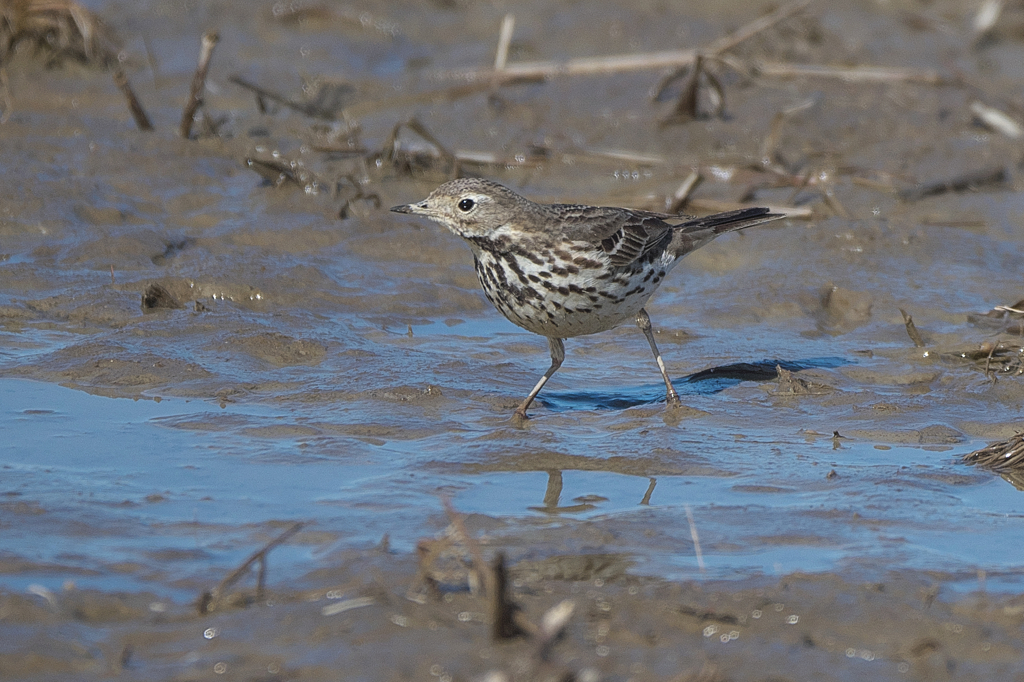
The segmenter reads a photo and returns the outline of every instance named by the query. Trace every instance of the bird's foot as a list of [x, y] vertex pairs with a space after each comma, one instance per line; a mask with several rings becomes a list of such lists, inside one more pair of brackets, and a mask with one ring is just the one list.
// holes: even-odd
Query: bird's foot
[[512, 420], [513, 427], [521, 428], [525, 427], [530, 418], [527, 416], [525, 409], [519, 408], [513, 413]]
[[678, 394], [673, 390], [668, 392], [666, 398], [667, 408], [672, 409], [677, 408], [682, 406], [682, 402]]

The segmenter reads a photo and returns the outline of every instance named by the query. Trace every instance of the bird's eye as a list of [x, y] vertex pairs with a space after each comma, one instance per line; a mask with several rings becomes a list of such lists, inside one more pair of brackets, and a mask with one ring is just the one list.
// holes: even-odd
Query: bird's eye
[[459, 209], [464, 212], [468, 212], [472, 210], [476, 204], [472, 199], [466, 198], [461, 200], [458, 204]]

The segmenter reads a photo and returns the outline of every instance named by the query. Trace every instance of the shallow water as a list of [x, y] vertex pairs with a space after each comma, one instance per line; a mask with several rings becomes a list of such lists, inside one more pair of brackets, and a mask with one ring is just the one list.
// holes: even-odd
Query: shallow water
[[600, 426], [610, 408], [580, 407], [580, 394], [553, 396], [565, 423], [556, 431], [536, 422], [525, 436], [510, 429], [456, 427], [446, 436], [423, 427], [391, 438], [380, 421], [377, 429], [342, 422], [333, 405], [216, 404], [196, 399], [132, 400], [95, 396], [45, 383], [10, 378], [2, 382], [6, 511], [13, 519], [6, 552], [35, 564], [9, 576], [12, 587], [59, 582], [70, 575], [83, 587], [161, 591], [171, 574], [200, 580], [239, 563], [265, 525], [303, 519], [329, 539], [274, 554], [274, 566], [281, 579], [304, 572], [334, 548], [370, 546], [388, 534], [393, 549], [410, 552], [418, 539], [437, 531], [439, 496], [447, 496], [460, 511], [534, 525], [599, 519], [613, 527], [655, 529], [657, 539], [617, 538], [616, 549], [636, 557], [642, 572], [674, 578], [695, 577], [698, 568], [685, 511], [689, 506], [701, 536], [706, 578], [830, 570], [853, 564], [938, 571], [969, 576], [979, 565], [990, 573], [989, 588], [1019, 589], [1015, 553], [1006, 551], [1021, 539], [1019, 492], [988, 474], [966, 470], [955, 462], [951, 445], [890, 445], [775, 429], [688, 429], [662, 424], [658, 408], [640, 407], [642, 424], [610, 433]]
[[[1019, 592], [1024, 533], [1022, 493], [994, 474], [961, 465], [960, 456], [1021, 428], [1024, 377], [989, 372], [960, 356], [986, 342], [1021, 343], [1019, 334], [971, 325], [967, 316], [1020, 300], [1024, 253], [1016, 148], [970, 120], [962, 88], [725, 77], [727, 117], [660, 126], [668, 107], [648, 101], [656, 73], [558, 79], [455, 99], [373, 104], [352, 121], [317, 121], [275, 105], [262, 115], [232, 73], [300, 98], [302, 73], [344, 80], [354, 106], [442, 87], [437, 70], [489, 63], [502, 7], [365, 5], [369, 20], [283, 22], [231, 3], [203, 3], [193, 12], [170, 12], [163, 4], [96, 2], [88, 6], [113, 19], [128, 38], [133, 80], [158, 129], [136, 132], [107, 75], [73, 64], [49, 70], [23, 52], [8, 68], [14, 107], [0, 129], [4, 160], [0, 214], [0, 529], [0, 588], [19, 593], [34, 585], [56, 592], [66, 581], [107, 592], [149, 592], [184, 605], [295, 520], [307, 526], [271, 555], [269, 581], [280, 585], [331, 569], [345, 552], [406, 556], [450, 525], [443, 499], [468, 516], [489, 544], [524, 562], [566, 555], [612, 556], [618, 573], [680, 581], [747, 581], [809, 572], [866, 581], [897, 573], [962, 591]], [[323, 146], [381, 149], [394, 124], [416, 117], [453, 150], [489, 151], [511, 159], [538, 144], [548, 149], [547, 161], [462, 169], [501, 181], [536, 199], [659, 208], [694, 166], [705, 170], [697, 199], [815, 206], [814, 219], [783, 221], [722, 238], [683, 261], [648, 305], [665, 359], [686, 407], [666, 413], [663, 387], [642, 335], [631, 326], [567, 343], [567, 360], [541, 395], [524, 430], [508, 417], [549, 363], [545, 342], [503, 320], [478, 291], [469, 248], [435, 224], [387, 212], [386, 207], [419, 199], [447, 177], [319, 151]], [[906, 15], [869, 2], [816, 13], [737, 50], [744, 59], [958, 67], [994, 93], [1016, 89], [1024, 52], [1016, 38], [973, 52], [956, 31], [911, 31]], [[747, 2], [681, 8], [540, 4], [519, 7], [513, 59], [528, 60], [664, 49], [725, 32], [752, 18]], [[202, 30], [221, 29], [205, 101], [221, 132], [185, 142], [174, 133]], [[761, 187], [752, 171], [776, 113], [810, 99], [815, 103], [780, 128], [777, 153], [792, 173], [814, 171], [852, 217], [827, 207], [817, 187]], [[878, 178], [902, 187], [1002, 163], [1011, 176], [1002, 186], [902, 203]], [[338, 183], [338, 192], [266, 185], [243, 161], [278, 155]], [[184, 307], [143, 312], [139, 300], [156, 282]], [[352, 189], [348, 176], [380, 201], [354, 201], [345, 220], [338, 213]], [[911, 312], [927, 343], [915, 349], [898, 309]], [[663, 162], [611, 158], [608, 149], [662, 158]], [[778, 377], [776, 366], [794, 372], [795, 384]]]

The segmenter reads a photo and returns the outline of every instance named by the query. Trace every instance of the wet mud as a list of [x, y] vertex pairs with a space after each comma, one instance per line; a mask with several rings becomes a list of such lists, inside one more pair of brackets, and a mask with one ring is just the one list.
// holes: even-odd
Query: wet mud
[[[0, 32], [16, 44], [0, 62], [0, 468], [0, 677], [7, 679], [576, 679], [580, 680], [1015, 679], [1021, 676], [1023, 475], [1015, 467], [1024, 410], [1024, 232], [1020, 191], [1024, 12], [1007, 4], [989, 21], [973, 2], [917, 2], [822, 4], [502, 3], [190, 3], [186, 12], [160, 2], [0, 3]], [[534, 199], [704, 213], [765, 204], [791, 217], [722, 238], [683, 260], [648, 304], [657, 340], [684, 407], [666, 410], [663, 384], [642, 334], [632, 325], [566, 342], [567, 358], [520, 427], [510, 415], [550, 362], [545, 341], [506, 322], [480, 292], [468, 246], [436, 224], [387, 212], [459, 174], [488, 177]], [[520, 608], [521, 636], [494, 642], [490, 563], [500, 551], [508, 558], [509, 600]], [[219, 34], [188, 136], [179, 134], [203, 34]], [[201, 597], [297, 521], [304, 525], [205, 605]], [[564, 600], [574, 605], [559, 637], [544, 629]], [[664, 52], [701, 49], [674, 77]], [[125, 100], [125, 78], [154, 129], [146, 131]], [[633, 68], [582, 60], [628, 54]], [[504, 50], [498, 27], [515, 15]]]

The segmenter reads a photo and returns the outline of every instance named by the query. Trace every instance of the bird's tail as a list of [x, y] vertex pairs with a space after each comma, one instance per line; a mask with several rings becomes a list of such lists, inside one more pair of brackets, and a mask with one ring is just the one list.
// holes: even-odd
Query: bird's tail
[[679, 258], [708, 243], [721, 234], [741, 230], [756, 225], [784, 218], [786, 214], [772, 213], [769, 208], [757, 207], [735, 210], [692, 219], [676, 224], [670, 249]]

